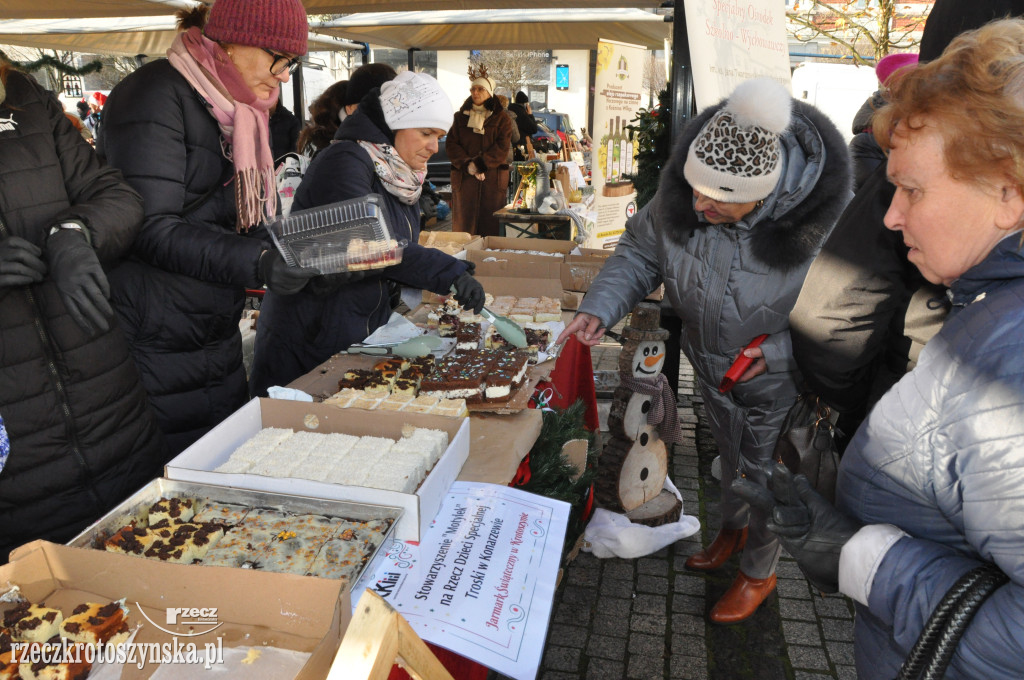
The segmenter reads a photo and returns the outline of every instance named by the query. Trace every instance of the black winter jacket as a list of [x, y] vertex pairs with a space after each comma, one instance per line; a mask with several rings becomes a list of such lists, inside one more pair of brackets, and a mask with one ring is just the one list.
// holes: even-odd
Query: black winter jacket
[[408, 205], [386, 192], [367, 153], [356, 141], [362, 140], [377, 144], [394, 143], [393, 134], [385, 123], [379, 102], [379, 91], [374, 90], [342, 124], [332, 144], [316, 156], [296, 193], [293, 209], [299, 210], [376, 193], [382, 197], [386, 221], [397, 239], [407, 243], [401, 263], [381, 270], [372, 270], [362, 280], [342, 285], [315, 280], [300, 293], [283, 297], [268, 291], [261, 307], [251, 380], [253, 395], [265, 395], [268, 387], [287, 384], [311, 370], [334, 354], [365, 338], [389, 319], [391, 311], [387, 283], [388, 279], [438, 293], [448, 293], [451, 283], [470, 266], [438, 250], [419, 246], [419, 204]]
[[942, 286], [930, 284], [906, 257], [907, 249], [899, 232], [889, 231], [882, 222], [895, 190], [886, 177], [886, 167], [883, 163], [872, 173], [845, 210], [811, 266], [790, 316], [793, 353], [808, 385], [831, 406], [844, 414], [839, 426], [847, 436], [852, 436], [860, 422], [884, 393], [913, 368], [923, 346], [939, 330], [948, 311]]
[[259, 256], [268, 246], [261, 238], [262, 230], [250, 235], [237, 234], [232, 165], [222, 154], [220, 132], [203, 99], [165, 59], [145, 64], [115, 87], [105, 107], [102, 149], [109, 163], [118, 168], [144, 199], [146, 218], [129, 260], [111, 272], [113, 302], [126, 331], [146, 387], [172, 452], [179, 452], [246, 402], [247, 388], [238, 326], [247, 289], [262, 286], [257, 273]]
[[[0, 288], [0, 411], [11, 440], [10, 458], [0, 475], [0, 564], [12, 548], [35, 537], [64, 542], [157, 475], [166, 458], [166, 451], [123, 334], [117, 326], [93, 338], [81, 330], [68, 313], [54, 283], [48, 276], [41, 284]], [[141, 198], [124, 183], [115, 169], [103, 167], [95, 154], [66, 117], [56, 99], [30, 78], [11, 70], [6, 83], [6, 98], [0, 105], [0, 242], [13, 234], [45, 250], [50, 228], [62, 222], [79, 221], [88, 229], [97, 255], [105, 265], [126, 254], [142, 220]]]

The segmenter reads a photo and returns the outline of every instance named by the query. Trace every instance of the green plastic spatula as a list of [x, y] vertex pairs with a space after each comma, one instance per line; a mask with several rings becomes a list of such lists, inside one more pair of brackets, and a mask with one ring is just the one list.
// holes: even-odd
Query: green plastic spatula
[[[480, 313], [481, 316], [492, 324], [495, 328], [496, 332], [516, 348], [527, 348], [527, 343], [525, 331], [515, 322], [508, 318], [494, 315], [491, 311], [484, 307]], [[456, 294], [456, 287], [452, 284], [451, 289], [452, 294]]]
[[347, 351], [354, 354], [382, 355], [391, 354], [404, 358], [415, 358], [425, 356], [441, 344], [440, 337], [428, 335], [422, 335], [407, 340], [392, 346], [364, 346], [360, 345], [350, 346]]

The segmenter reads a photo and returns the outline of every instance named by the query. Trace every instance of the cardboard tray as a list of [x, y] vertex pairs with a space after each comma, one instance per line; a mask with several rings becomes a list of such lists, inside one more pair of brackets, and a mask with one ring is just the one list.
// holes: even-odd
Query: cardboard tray
[[[134, 643], [172, 644], [176, 635], [182, 645], [193, 641], [202, 653], [205, 644], [213, 644], [222, 635], [224, 648], [262, 645], [312, 653], [297, 676], [299, 680], [326, 678], [351, 616], [350, 594], [340, 581], [254, 570], [224, 569], [166, 563], [102, 551], [65, 546], [38, 540], [14, 550], [9, 564], [0, 567], [0, 585], [17, 584], [23, 596], [35, 603], [43, 602], [66, 613], [82, 602], [108, 602], [124, 598], [130, 626], [142, 623]], [[167, 625], [169, 607], [215, 608], [219, 627], [211, 631], [189, 624]], [[151, 663], [140, 669], [130, 663], [123, 666], [122, 680], [137, 680], [150, 677], [158, 667]], [[226, 677], [245, 677], [249, 666], [219, 667], [214, 672]], [[0, 605], [0, 616], [9, 605]]]
[[[344, 409], [322, 404], [261, 398], [252, 400], [167, 464], [165, 470], [166, 477], [185, 481], [325, 499], [400, 507], [404, 512], [393, 528], [394, 536], [400, 540], [418, 541], [439, 509], [443, 497], [463, 466], [469, 452], [469, 428], [467, 419], [408, 413], [396, 419], [393, 412]], [[449, 436], [449, 447], [414, 494], [293, 478], [279, 478], [248, 474], [229, 474], [214, 472], [243, 443], [265, 427], [280, 427], [326, 433], [339, 432], [359, 436], [367, 435], [400, 438], [402, 427], [405, 422], [414, 426], [446, 430]]]

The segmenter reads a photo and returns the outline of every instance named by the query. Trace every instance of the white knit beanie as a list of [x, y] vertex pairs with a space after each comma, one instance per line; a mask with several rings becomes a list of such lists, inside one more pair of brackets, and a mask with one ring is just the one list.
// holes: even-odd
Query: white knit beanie
[[405, 71], [392, 80], [381, 85], [380, 100], [385, 120], [391, 130], [418, 128], [426, 128], [448, 130], [453, 122], [454, 110], [449, 99], [435, 79], [428, 74]]
[[471, 81], [471, 85], [478, 85], [485, 89], [489, 95], [493, 96], [496, 85], [495, 81], [488, 77], [479, 77]]
[[782, 167], [780, 136], [787, 128], [791, 118], [792, 100], [785, 88], [775, 80], [760, 78], [746, 81], [737, 86], [723, 107], [708, 120], [690, 146], [683, 171], [686, 179], [695, 190], [713, 200], [731, 203], [743, 203], [761, 200], [773, 191], [781, 175]]

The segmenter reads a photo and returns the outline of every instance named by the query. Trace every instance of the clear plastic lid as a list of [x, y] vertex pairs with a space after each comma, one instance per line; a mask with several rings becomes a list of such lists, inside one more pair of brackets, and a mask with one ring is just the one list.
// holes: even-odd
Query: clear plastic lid
[[384, 219], [380, 196], [375, 193], [367, 196], [294, 212], [286, 217], [278, 217], [266, 225], [273, 241], [288, 265], [316, 269], [322, 274], [327, 274], [387, 267], [400, 262], [407, 241], [397, 241]]

